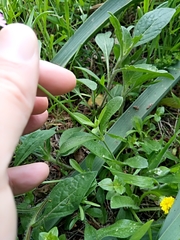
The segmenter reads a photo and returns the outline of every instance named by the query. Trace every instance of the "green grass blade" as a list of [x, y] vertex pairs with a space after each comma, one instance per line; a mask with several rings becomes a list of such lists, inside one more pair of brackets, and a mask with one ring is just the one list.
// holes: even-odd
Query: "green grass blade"
[[85, 21], [79, 28], [75, 33], [67, 42], [61, 49], [57, 54], [52, 61], [54, 63], [62, 66], [66, 66], [66, 65], [73, 56], [85, 42], [91, 38], [108, 20], [110, 16], [108, 12], [115, 14], [119, 13], [121, 11], [130, 4], [137, 2], [140, 2], [140, 0], [122, 0], [120, 1], [108, 0]]
[[153, 160], [154, 161], [150, 163], [149, 168], [150, 170], [158, 167], [161, 162], [163, 158], [163, 157], [172, 143], [173, 143], [177, 136], [180, 132], [180, 131], [177, 131], [177, 133], [173, 135], [170, 139], [162, 149]]
[[[158, 79], [159, 82], [148, 87], [137, 99], [124, 113], [115, 123], [110, 129], [106, 135], [105, 138], [106, 143], [111, 151], [111, 152], [115, 154], [118, 150], [121, 144], [121, 142], [109, 136], [108, 134], [113, 134], [117, 136], [119, 136], [123, 138], [126, 136], [127, 131], [131, 130], [133, 126], [132, 125], [132, 120], [134, 116], [137, 116], [143, 119], [154, 109], [162, 98], [171, 90], [173, 86], [179, 82], [180, 78], [180, 61], [178, 64], [170, 68], [169, 71], [174, 77], [173, 81], [163, 77], [159, 78]], [[92, 169], [94, 169], [97, 171], [101, 168], [104, 163], [105, 162], [101, 159], [95, 156], [94, 163]], [[86, 159], [85, 159], [82, 164], [82, 168], [86, 168]], [[136, 110], [132, 107], [137, 106], [138, 106], [139, 110]]]

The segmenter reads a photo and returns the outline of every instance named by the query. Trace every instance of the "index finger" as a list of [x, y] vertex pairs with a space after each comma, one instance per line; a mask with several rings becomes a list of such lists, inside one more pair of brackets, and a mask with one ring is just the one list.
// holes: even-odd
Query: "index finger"
[[[55, 95], [60, 95], [66, 93], [70, 91], [75, 87], [76, 83], [76, 79], [74, 74], [70, 71], [64, 68], [49, 62], [41, 60], [39, 68], [40, 68], [39, 75], [39, 84], [41, 85], [52, 94]], [[40, 96], [45, 96], [45, 94], [39, 89], [37, 89], [37, 95]]]

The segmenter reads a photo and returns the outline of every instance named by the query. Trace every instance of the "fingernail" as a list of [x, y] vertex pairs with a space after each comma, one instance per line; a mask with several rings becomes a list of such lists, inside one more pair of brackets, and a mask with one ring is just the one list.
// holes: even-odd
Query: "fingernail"
[[38, 48], [37, 39], [32, 29], [22, 24], [10, 24], [2, 29], [0, 32], [0, 57], [7, 58], [11, 60], [11, 61], [16, 60], [14, 61], [21, 60], [27, 60], [31, 59], [34, 55], [38, 53]]

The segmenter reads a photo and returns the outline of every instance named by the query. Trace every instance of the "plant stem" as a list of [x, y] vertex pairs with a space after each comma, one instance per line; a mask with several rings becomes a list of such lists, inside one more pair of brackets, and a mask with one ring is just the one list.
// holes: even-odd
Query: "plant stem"
[[150, 208], [145, 208], [139, 209], [138, 213], [139, 212], [143, 212], [152, 211], [159, 211], [160, 209], [160, 207], [148, 207]]
[[96, 136], [96, 138], [98, 138], [100, 140], [97, 135], [93, 134], [89, 128], [85, 125], [82, 124], [76, 117], [77, 116], [74, 116], [72, 112], [66, 107], [60, 102], [62, 101], [60, 101], [55, 97], [48, 91], [43, 87], [42, 86], [38, 84], [38, 88], [43, 92], [50, 98], [60, 105], [63, 110], [67, 112], [70, 116], [71, 118], [75, 120], [83, 126], [87, 131], [88, 132]]
[[157, 196], [158, 198], [162, 195], [158, 193], [153, 191], [146, 191], [148, 192], [144, 192], [141, 196], [140, 198], [139, 205], [140, 205], [143, 199], [147, 196], [151, 194]]
[[142, 224], [142, 222], [137, 215], [133, 209], [131, 209], [131, 213], [132, 213], [134, 217], [137, 221], [138, 222]]
[[69, 170], [73, 170], [73, 168], [57, 160], [52, 157], [50, 157], [47, 161], [55, 164], [61, 166], [59, 167], [63, 167], [65, 169]]

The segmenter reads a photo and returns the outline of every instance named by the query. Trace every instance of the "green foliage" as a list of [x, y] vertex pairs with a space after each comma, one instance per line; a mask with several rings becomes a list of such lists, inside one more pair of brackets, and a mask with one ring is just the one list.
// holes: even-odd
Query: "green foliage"
[[136, 231], [140, 228], [141, 224], [134, 222], [133, 221], [124, 219], [125, 220], [120, 220], [110, 226], [100, 229], [96, 231], [92, 226], [86, 225], [85, 234], [85, 239], [87, 240], [93, 237], [96, 237], [93, 239], [101, 240], [105, 237], [117, 237], [121, 236], [122, 239], [126, 238], [130, 236]]
[[[134, 46], [138, 46], [148, 42], [156, 37], [161, 31], [169, 22], [174, 14], [176, 10], [175, 9], [167, 8], [159, 8], [152, 11], [148, 12], [144, 15], [142, 17], [137, 24], [134, 29], [133, 35], [135, 36], [139, 36], [142, 35], [142, 37], [138, 43]], [[160, 18], [160, 22], [159, 20]]]
[[52, 228], [49, 232], [41, 232], [39, 235], [39, 240], [59, 240], [58, 235], [58, 231], [57, 227]]
[[95, 172], [90, 172], [86, 173], [80, 174], [72, 178], [71, 177], [66, 179], [61, 180], [53, 189], [46, 200], [46, 204], [44, 209], [42, 213], [41, 213], [33, 224], [33, 226], [29, 226], [29, 228], [35, 227], [34, 228], [34, 236], [38, 235], [40, 228], [42, 232], [42, 225], [44, 230], [49, 231], [61, 218], [69, 215], [76, 211], [92, 185], [97, 173]]
[[22, 137], [21, 139], [22, 143], [17, 149], [16, 152], [16, 156], [14, 161], [14, 165], [17, 166], [21, 164], [28, 158], [30, 154], [34, 153], [38, 148], [43, 146], [44, 142], [45, 141], [55, 134], [55, 128], [51, 128], [50, 130], [37, 130], [37, 131]]

